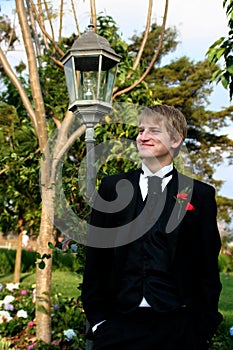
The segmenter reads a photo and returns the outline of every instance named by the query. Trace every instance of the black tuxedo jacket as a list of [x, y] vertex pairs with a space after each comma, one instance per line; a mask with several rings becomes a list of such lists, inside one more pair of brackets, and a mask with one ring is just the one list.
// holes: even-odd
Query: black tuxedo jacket
[[[218, 256], [221, 245], [216, 219], [217, 209], [216, 211], [215, 191], [213, 187], [179, 173], [174, 168], [174, 174], [164, 193], [161, 207], [157, 218], [160, 228], [166, 238], [172, 263], [172, 273], [182, 302], [189, 307], [200, 333], [201, 337], [208, 339], [212, 337], [222, 319], [222, 315], [218, 311], [218, 305], [221, 288], [218, 267]], [[104, 178], [99, 188], [99, 196], [96, 200], [90, 219], [89, 247], [87, 249], [86, 262], [83, 283], [82, 294], [83, 306], [91, 326], [108, 318], [110, 313], [115, 309], [115, 292], [118, 282], [121, 277], [121, 270], [124, 265], [124, 260], [130, 247], [130, 242], [146, 233], [140, 215], [135, 217], [138, 196], [140, 191], [139, 184], [140, 169], [130, 172], [111, 176]]]

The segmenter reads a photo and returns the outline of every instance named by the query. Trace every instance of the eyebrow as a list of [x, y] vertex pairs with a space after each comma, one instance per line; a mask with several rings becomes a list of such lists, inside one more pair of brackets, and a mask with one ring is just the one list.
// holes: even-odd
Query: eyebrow
[[156, 125], [158, 126], [152, 126], [148, 127], [141, 125], [138, 127], [138, 130], [144, 129], [155, 130], [153, 129], [161, 130], [161, 126]]

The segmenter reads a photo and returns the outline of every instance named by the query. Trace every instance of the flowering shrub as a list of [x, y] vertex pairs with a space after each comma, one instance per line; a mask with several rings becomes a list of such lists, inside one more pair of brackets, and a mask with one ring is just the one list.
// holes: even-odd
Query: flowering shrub
[[72, 298], [64, 298], [60, 293], [52, 297], [51, 313], [52, 325], [52, 340], [51, 344], [46, 344], [41, 341], [37, 341], [35, 335], [36, 331], [35, 304], [36, 299], [34, 286], [29, 290], [20, 288], [20, 285], [11, 283], [4, 286], [0, 283], [0, 336], [10, 342], [14, 349], [32, 350], [61, 349], [80, 350], [85, 349], [85, 316], [81, 305], [79, 301]]

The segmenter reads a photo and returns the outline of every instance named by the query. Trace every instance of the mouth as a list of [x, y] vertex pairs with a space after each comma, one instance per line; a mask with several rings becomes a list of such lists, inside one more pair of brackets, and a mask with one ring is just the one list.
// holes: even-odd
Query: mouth
[[154, 144], [144, 143], [140, 143], [140, 145], [139, 143], [140, 147], [152, 147], [153, 145]]

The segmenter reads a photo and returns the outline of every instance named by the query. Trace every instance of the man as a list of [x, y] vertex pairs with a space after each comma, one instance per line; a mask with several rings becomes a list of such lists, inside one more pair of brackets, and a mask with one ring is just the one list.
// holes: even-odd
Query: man
[[215, 191], [213, 187], [179, 173], [173, 165], [173, 159], [178, 153], [186, 134], [187, 127], [185, 118], [179, 110], [166, 105], [158, 105], [145, 109], [140, 116], [137, 143], [138, 151], [142, 161], [141, 169], [104, 178], [90, 218], [90, 227], [82, 294], [83, 306], [90, 325], [89, 335], [93, 340], [93, 350], [206, 350], [209, 343], [222, 319], [222, 315], [218, 311], [218, 303], [221, 290], [218, 268], [218, 256], [221, 244], [216, 219]]

